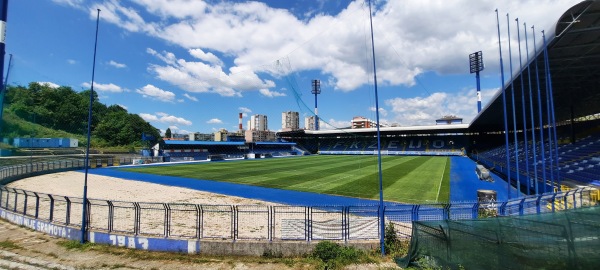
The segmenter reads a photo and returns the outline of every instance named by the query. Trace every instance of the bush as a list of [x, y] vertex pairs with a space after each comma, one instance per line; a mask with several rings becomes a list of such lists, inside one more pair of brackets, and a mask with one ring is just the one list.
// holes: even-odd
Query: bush
[[406, 255], [408, 251], [408, 241], [401, 241], [398, 237], [393, 223], [389, 222], [385, 227], [384, 246], [386, 253], [387, 254], [393, 257]]
[[327, 241], [323, 241], [318, 243], [311, 254], [311, 257], [321, 260], [323, 263], [323, 269], [339, 269], [347, 265], [361, 263], [369, 263], [374, 261], [368, 256], [366, 252], [353, 247], [345, 247], [333, 242]]
[[314, 249], [312, 253], [313, 257], [317, 258], [321, 260], [326, 263], [337, 258], [341, 252], [341, 247], [339, 244], [328, 241], [323, 241], [319, 243], [318, 243]]

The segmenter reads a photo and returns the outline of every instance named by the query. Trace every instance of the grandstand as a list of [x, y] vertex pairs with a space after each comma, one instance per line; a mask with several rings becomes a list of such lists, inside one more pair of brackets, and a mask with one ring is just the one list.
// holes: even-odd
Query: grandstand
[[[461, 136], [440, 136], [432, 135], [426, 136], [405, 137], [401, 138], [393, 137], [382, 138], [380, 142], [381, 146], [382, 154], [387, 155], [464, 155], [465, 138]], [[326, 139], [321, 142], [319, 153], [322, 154], [377, 154], [377, 139], [372, 137], [357, 137], [350, 140], [331, 138]]]
[[[456, 125], [404, 127], [381, 127], [381, 144], [382, 154], [393, 155], [461, 155], [466, 154], [466, 148], [469, 138], [466, 133], [468, 125], [464, 124], [454, 124]], [[364, 128], [362, 129], [322, 130], [321, 131], [301, 130], [277, 133], [279, 137], [287, 141], [295, 142], [301, 147], [314, 154], [364, 154], [371, 155], [377, 152], [377, 137], [375, 128]]]
[[302, 150], [297, 149], [295, 143], [285, 142], [255, 142], [251, 143], [239, 142], [194, 141], [181, 141], [169, 140], [160, 143], [153, 147], [155, 156], [163, 156], [165, 162], [192, 161], [211, 161], [248, 158], [281, 157], [302, 154]]
[[[573, 143], [565, 143], [557, 145], [559, 154], [558, 159], [558, 166], [561, 172], [560, 177], [562, 183], [572, 188], [583, 185], [600, 185], [597, 181], [600, 180], [600, 136], [596, 134], [587, 136]], [[541, 166], [543, 162], [539, 160], [536, 165], [533, 159], [533, 148], [530, 141], [529, 147], [525, 150], [524, 142], [519, 142], [517, 146], [519, 150], [519, 162], [520, 166], [519, 173], [523, 189], [527, 188], [526, 183], [530, 183], [530, 175], [534, 175], [534, 172], [541, 176], [545, 174], [549, 176], [555, 175], [555, 166]], [[479, 162], [489, 167], [500, 171], [506, 168], [506, 152], [503, 146], [499, 146], [473, 155]], [[550, 191], [553, 187], [552, 182], [550, 178], [550, 182], [545, 185], [542, 183], [537, 187], [541, 193]], [[509, 158], [512, 163], [516, 161], [515, 152], [509, 152]], [[541, 143], [537, 142], [537, 155], [541, 157]], [[525, 162], [525, 152], [529, 153], [528, 163]], [[544, 143], [546, 149], [550, 149], [550, 143]], [[550, 156], [550, 150], [545, 150], [545, 156]], [[509, 149], [514, 149], [514, 143], [510, 143]]]
[[296, 144], [287, 142], [255, 142], [248, 145], [252, 148], [249, 149], [249, 154], [253, 154], [258, 155], [262, 157], [279, 157], [297, 155], [301, 153], [295, 149]]
[[[520, 194], [539, 194], [567, 187], [575, 187], [583, 185], [600, 185], [600, 98], [598, 79], [600, 72], [600, 33], [597, 29], [600, 1], [583, 1], [565, 12], [550, 31], [546, 31], [545, 40], [536, 44], [535, 54], [505, 82], [502, 88], [469, 124], [460, 124], [408, 127], [381, 127], [381, 154], [404, 155], [468, 155], [473, 161], [481, 163], [520, 190]], [[344, 129], [313, 131], [307, 130], [280, 132], [279, 136], [287, 141], [294, 142], [313, 153], [326, 154], [374, 154], [377, 150], [377, 130], [373, 128], [358, 129]], [[508, 93], [518, 97], [511, 104], [504, 102], [503, 95]], [[515, 113], [504, 116], [505, 111]]]

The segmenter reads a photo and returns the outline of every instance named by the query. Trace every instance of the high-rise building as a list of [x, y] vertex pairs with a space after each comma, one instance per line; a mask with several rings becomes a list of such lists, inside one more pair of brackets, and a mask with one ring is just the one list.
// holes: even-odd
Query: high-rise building
[[315, 116], [311, 116], [309, 117], [305, 117], [304, 128], [304, 129], [309, 130], [315, 130]]
[[285, 131], [289, 131], [298, 130], [299, 128], [299, 112], [288, 111], [282, 113], [282, 130]]
[[264, 131], [268, 130], [268, 126], [267, 117], [266, 115], [255, 114], [257, 115], [252, 115], [249, 124], [249, 130]]

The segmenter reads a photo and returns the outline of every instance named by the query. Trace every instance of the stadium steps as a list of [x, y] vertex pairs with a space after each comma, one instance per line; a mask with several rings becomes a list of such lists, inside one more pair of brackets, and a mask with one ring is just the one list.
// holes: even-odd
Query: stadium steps
[[[573, 209], [574, 208], [572, 198], [567, 198], [566, 203], [566, 205], [564, 199], [555, 200], [554, 203], [554, 209], [557, 210]], [[560, 185], [560, 191], [559, 188], [555, 188], [554, 193], [560, 192], [567, 192], [571, 190], [571, 188], [565, 185]], [[552, 210], [552, 204], [550, 201], [547, 205], [547, 209]]]
[[[556, 200], [554, 203], [554, 207], [555, 211], [559, 211], [567, 209], [573, 209], [573, 202], [568, 200], [566, 204], [566, 206], [563, 200]], [[548, 203], [547, 205], [547, 209], [550, 210], [552, 210], [552, 203]]]

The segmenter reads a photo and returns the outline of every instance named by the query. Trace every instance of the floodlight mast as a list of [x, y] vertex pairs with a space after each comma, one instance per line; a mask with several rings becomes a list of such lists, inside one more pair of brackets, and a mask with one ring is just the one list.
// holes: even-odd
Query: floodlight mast
[[[2, 115], [3, 109], [4, 97], [6, 90], [6, 84], [3, 79], [4, 71], [5, 46], [6, 29], [7, 15], [8, 4], [8, 0], [0, 0], [0, 131], [2, 127]], [[6, 77], [8, 79], [8, 73]], [[12, 54], [11, 57], [12, 60]], [[10, 69], [10, 63], [9, 66]]]
[[478, 51], [469, 55], [470, 69], [470, 73], [476, 73], [477, 93], [477, 98], [478, 114], [481, 110], [481, 102], [480, 83], [480, 77], [479, 72], [483, 70], [484, 68], [483, 62], [482, 59], [482, 51]]
[[90, 165], [89, 153], [90, 151], [91, 132], [92, 112], [94, 97], [94, 85], [95, 75], [96, 57], [98, 40], [98, 36], [100, 9], [97, 9], [96, 29], [94, 49], [93, 57], [92, 74], [91, 86], [90, 91], [90, 98], [88, 110], [87, 136], [87, 140], [85, 156], [85, 167], [84, 182], [82, 202], [82, 212], [81, 233], [80, 242], [81, 244], [85, 243], [87, 236], [86, 232], [88, 219], [87, 217], [88, 213], [87, 194], [88, 172]]
[[312, 80], [312, 88], [311, 93], [315, 95], [315, 111], [314, 109], [315, 117], [315, 121], [314, 128], [315, 130], [319, 130], [319, 123], [318, 112], [317, 99], [317, 95], [321, 93], [320, 82], [320, 80]]

